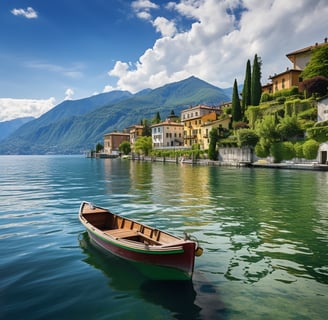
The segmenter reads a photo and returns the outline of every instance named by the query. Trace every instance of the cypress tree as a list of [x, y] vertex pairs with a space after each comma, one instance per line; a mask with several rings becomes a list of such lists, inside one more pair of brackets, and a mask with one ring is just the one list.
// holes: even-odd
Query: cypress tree
[[238, 90], [237, 81], [235, 78], [234, 82], [232, 100], [232, 119], [234, 122], [241, 121], [242, 119], [241, 107], [239, 95]]
[[252, 72], [251, 79], [251, 105], [256, 106], [258, 106], [260, 102], [262, 90], [261, 83], [261, 64], [260, 60], [257, 56], [257, 54], [255, 54]]
[[246, 68], [245, 77], [242, 94], [242, 115], [244, 116], [245, 111], [246, 111], [248, 106], [251, 105], [251, 64], [249, 58], [247, 61]]
[[156, 115], [152, 121], [153, 124], [157, 124], [161, 122], [161, 119], [159, 111], [158, 113], [157, 111]]
[[217, 148], [218, 137], [217, 128], [212, 128], [212, 129], [209, 134], [210, 138], [210, 140], [208, 152], [208, 156], [210, 160], [217, 160], [217, 153], [216, 146]]

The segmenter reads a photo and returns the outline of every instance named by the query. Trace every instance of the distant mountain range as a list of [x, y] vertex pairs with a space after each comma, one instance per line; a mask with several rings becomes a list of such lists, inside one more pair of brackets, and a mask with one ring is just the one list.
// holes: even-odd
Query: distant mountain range
[[177, 116], [182, 110], [188, 107], [203, 104], [211, 106], [220, 104], [231, 100], [231, 89], [221, 89], [195, 77], [191, 77], [179, 82], [168, 84], [156, 89], [147, 89], [135, 94], [125, 91], [114, 91], [79, 100], [67, 100], [58, 105], [37, 119], [25, 123], [0, 142], [0, 154], [44, 154], [48, 153], [63, 154], [77, 154], [94, 148], [98, 142], [103, 143], [103, 137], [105, 133], [121, 130], [135, 124], [140, 124], [141, 119], [153, 119], [158, 111], [163, 121], [173, 109]]
[[5, 139], [6, 138], [24, 124], [36, 118], [30, 117], [22, 117], [24, 118], [19, 118], [12, 120], [0, 122], [0, 141]]

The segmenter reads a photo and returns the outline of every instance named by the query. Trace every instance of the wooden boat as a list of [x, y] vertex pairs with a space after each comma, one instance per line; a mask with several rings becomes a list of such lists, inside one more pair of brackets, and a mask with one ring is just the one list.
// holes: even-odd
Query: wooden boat
[[181, 279], [190, 279], [193, 273], [195, 256], [200, 256], [203, 250], [198, 245], [197, 241], [191, 240], [189, 237], [181, 238], [168, 233], [113, 213], [106, 209], [95, 206], [89, 202], [82, 202], [79, 211], [79, 219], [86, 229], [92, 242], [115, 255], [125, 259], [155, 266], [162, 267], [168, 272], [172, 270], [177, 271], [182, 274]]

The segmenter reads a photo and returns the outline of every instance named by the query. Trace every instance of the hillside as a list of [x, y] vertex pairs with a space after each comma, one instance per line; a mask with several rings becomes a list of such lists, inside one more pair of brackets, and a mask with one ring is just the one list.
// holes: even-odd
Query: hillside
[[114, 92], [118, 100], [105, 102], [104, 95], [109, 95], [110, 93], [75, 101], [65, 101], [39, 118], [26, 124], [5, 140], [0, 143], [0, 154], [32, 154], [59, 153], [66, 154], [79, 153], [92, 148], [99, 142], [103, 142], [103, 135], [108, 132], [119, 131], [133, 124], [139, 124], [142, 119], [152, 119], [158, 111], [163, 119], [173, 110], [178, 114], [188, 106], [201, 104], [210, 105], [216, 105], [230, 100], [223, 90], [194, 77], [193, 77], [152, 90], [145, 90], [134, 95], [126, 92]]
[[5, 139], [6, 138], [20, 127], [26, 123], [33, 120], [35, 118], [31, 117], [26, 117], [22, 118], [19, 118], [12, 120], [0, 122], [0, 141]]

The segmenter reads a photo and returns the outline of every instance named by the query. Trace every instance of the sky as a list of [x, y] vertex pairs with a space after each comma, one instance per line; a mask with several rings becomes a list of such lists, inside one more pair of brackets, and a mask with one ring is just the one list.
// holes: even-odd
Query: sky
[[0, 0], [0, 121], [29, 116], [38, 117], [66, 99], [78, 99], [113, 90], [127, 90], [134, 93], [147, 88], [155, 88], [194, 76], [221, 88], [232, 87], [235, 78], [239, 84], [243, 84], [247, 60], [253, 61], [255, 53], [262, 59], [262, 84], [266, 84], [270, 75], [281, 72], [293, 66], [285, 54], [321, 42], [328, 36], [328, 0], [166, 0]]

